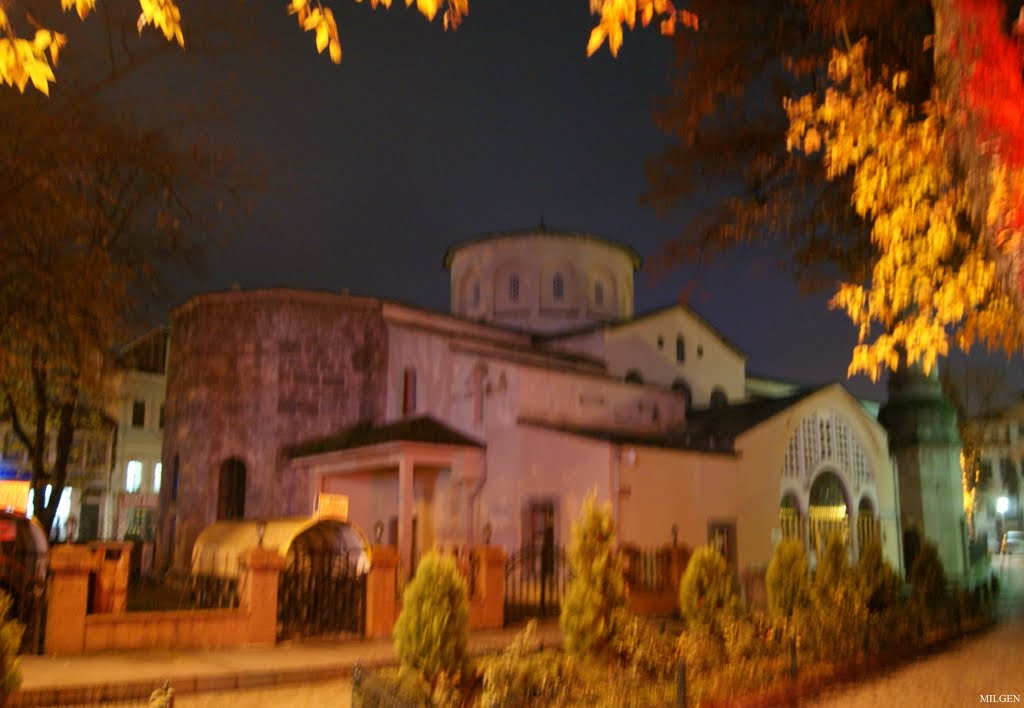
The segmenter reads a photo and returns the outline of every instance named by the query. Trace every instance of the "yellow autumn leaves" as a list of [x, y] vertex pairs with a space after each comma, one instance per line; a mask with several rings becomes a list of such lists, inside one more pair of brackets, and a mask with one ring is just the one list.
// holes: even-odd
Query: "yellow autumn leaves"
[[[0, 5], [0, 55], [0, 84], [16, 87], [22, 93], [29, 84], [44, 94], [49, 94], [49, 84], [55, 81], [53, 69], [58, 63], [60, 49], [68, 43], [65, 35], [40, 26], [28, 15], [27, 21], [35, 27], [33, 37], [29, 39], [21, 36], [16, 32], [9, 16]], [[148, 25], [152, 25], [162, 32], [167, 39], [184, 46], [180, 11], [172, 0], [139, 0], [141, 12], [138, 21], [139, 33]], [[96, 0], [61, 0], [61, 8], [66, 11], [74, 10], [80, 19], [85, 19], [95, 8]]]
[[[0, 83], [17, 87], [22, 93], [29, 84], [44, 94], [49, 94], [49, 84], [55, 81], [53, 69], [57, 64], [60, 49], [67, 41], [65, 35], [37, 26], [31, 40], [18, 35], [0, 4]], [[587, 56], [592, 55], [607, 41], [610, 52], [615, 56], [622, 44], [624, 26], [633, 30], [638, 22], [645, 28], [657, 17], [662, 34], [673, 34], [678, 23], [697, 30], [698, 18], [694, 13], [677, 9], [671, 0], [590, 0], [591, 14], [599, 16], [599, 24], [592, 30], [587, 46]], [[331, 9], [325, 6], [323, 0], [289, 0], [286, 7], [288, 14], [296, 16], [302, 30], [313, 32], [318, 53], [327, 50], [331, 61], [339, 64], [342, 54], [337, 23]], [[161, 32], [167, 40], [184, 47], [180, 10], [173, 0], [139, 0], [140, 12], [137, 25], [140, 34], [146, 26], [152, 26]], [[468, 12], [468, 0], [405, 0], [406, 6], [416, 5], [416, 10], [431, 21], [441, 12], [444, 29], [457, 29]], [[60, 0], [62, 10], [75, 11], [82, 21], [95, 9], [97, 0]], [[371, 7], [390, 8], [392, 0], [369, 0]], [[34, 21], [28, 16], [27, 21], [34, 25]]]
[[853, 352], [849, 373], [864, 372], [875, 380], [885, 368], [893, 369], [902, 363], [920, 363], [927, 372], [949, 351], [951, 342], [966, 351], [977, 341], [1009, 350], [1021, 347], [1021, 328], [1008, 295], [1000, 287], [994, 262], [969, 215], [969, 205], [962, 179], [957, 178], [955, 155], [950, 148], [948, 110], [935, 94], [919, 112], [896, 95], [906, 82], [905, 73], [872, 77], [865, 64], [866, 43], [861, 41], [846, 52], [835, 51], [828, 71], [833, 84], [821, 98], [806, 96], [785, 103], [790, 123], [786, 144], [791, 151], [822, 152], [829, 180], [853, 173], [852, 207], [870, 226], [875, 255], [869, 283], [841, 283], [830, 305], [845, 311], [858, 328], [858, 343]]
[[599, 24], [592, 30], [587, 47], [587, 55], [591, 56], [607, 41], [610, 53], [616, 57], [623, 40], [623, 28], [634, 29], [638, 21], [642, 27], [646, 27], [657, 17], [660, 21], [660, 30], [662, 34], [673, 35], [678, 23], [695, 30], [699, 28], [698, 16], [691, 12], [677, 9], [671, 0], [590, 0], [590, 14], [600, 16]]

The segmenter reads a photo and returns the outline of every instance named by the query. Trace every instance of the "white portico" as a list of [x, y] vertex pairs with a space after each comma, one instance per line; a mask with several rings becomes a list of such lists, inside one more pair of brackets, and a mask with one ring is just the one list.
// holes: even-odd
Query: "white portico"
[[311, 508], [317, 495], [322, 492], [347, 495], [349, 499], [349, 516], [358, 526], [372, 532], [374, 542], [386, 542], [398, 547], [402, 566], [411, 573], [422, 553], [435, 546], [465, 546], [471, 543], [474, 531], [472, 505], [482, 477], [484, 445], [426, 416], [378, 426], [362, 425], [347, 429], [333, 436], [305, 443], [291, 450], [290, 471], [307, 475]]

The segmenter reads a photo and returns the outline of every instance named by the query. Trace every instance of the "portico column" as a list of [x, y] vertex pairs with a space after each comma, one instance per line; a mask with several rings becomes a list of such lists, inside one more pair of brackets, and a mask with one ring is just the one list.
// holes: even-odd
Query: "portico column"
[[403, 565], [399, 570], [408, 577], [412, 570], [412, 551], [413, 483], [413, 475], [414, 469], [413, 460], [403, 453], [399, 459], [398, 492], [398, 545], [400, 561]]

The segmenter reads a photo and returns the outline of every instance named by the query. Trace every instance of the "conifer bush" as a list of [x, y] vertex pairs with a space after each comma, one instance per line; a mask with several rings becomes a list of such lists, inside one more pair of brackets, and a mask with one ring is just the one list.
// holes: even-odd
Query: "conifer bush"
[[597, 654], [605, 648], [615, 632], [616, 610], [624, 605], [626, 599], [624, 578], [616, 545], [614, 522], [609, 504], [597, 505], [595, 493], [591, 492], [584, 500], [579, 517], [573, 523], [569, 557], [571, 578], [561, 610], [560, 621], [566, 651], [576, 656]]
[[818, 559], [815, 574], [815, 586], [819, 593], [845, 587], [851, 581], [852, 577], [845, 540], [841, 534], [834, 532], [827, 537], [825, 548]]
[[722, 614], [736, 610], [738, 603], [732, 571], [725, 559], [719, 552], [710, 546], [704, 546], [696, 550], [690, 558], [680, 582], [679, 597], [681, 614], [688, 626], [697, 625], [716, 626]]
[[806, 552], [802, 540], [795, 538], [781, 540], [776, 548], [768, 565], [766, 576], [766, 582], [768, 609], [771, 616], [788, 622], [793, 616], [795, 611], [806, 607], [810, 604], [811, 588]]
[[452, 677], [460, 675], [465, 667], [468, 638], [468, 604], [466, 583], [452, 558], [432, 551], [422, 558], [413, 579], [403, 593], [403, 607], [395, 626], [394, 633], [397, 654], [403, 668], [413, 670], [421, 676], [433, 692], [442, 676]]

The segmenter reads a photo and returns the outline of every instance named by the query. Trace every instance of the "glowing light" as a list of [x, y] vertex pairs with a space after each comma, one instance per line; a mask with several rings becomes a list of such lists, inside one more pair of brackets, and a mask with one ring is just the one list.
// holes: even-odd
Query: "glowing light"
[[997, 513], [1001, 514], [1005, 514], [1009, 507], [1009, 499], [1005, 496], [999, 496], [996, 501], [996, 509]]

